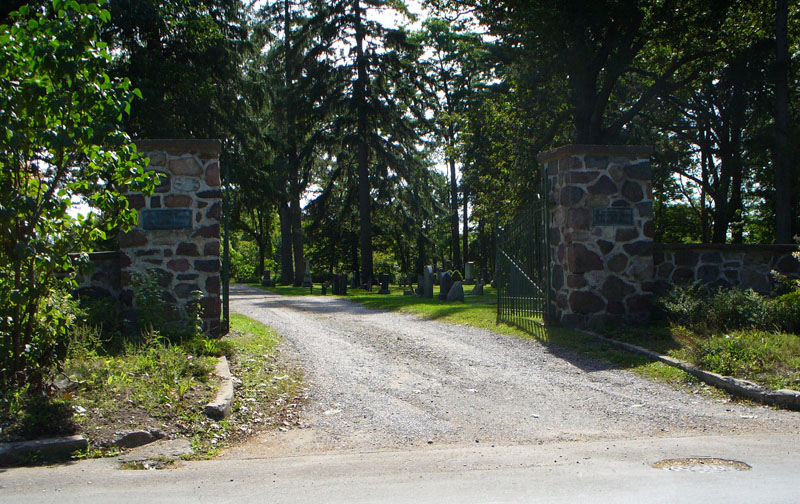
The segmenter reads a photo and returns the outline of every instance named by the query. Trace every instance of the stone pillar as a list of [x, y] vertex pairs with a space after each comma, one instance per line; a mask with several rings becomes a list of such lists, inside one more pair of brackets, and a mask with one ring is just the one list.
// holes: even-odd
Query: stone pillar
[[122, 292], [121, 301], [130, 308], [134, 305], [132, 282], [135, 274], [150, 271], [155, 273], [168, 301], [174, 305], [180, 318], [185, 320], [187, 304], [192, 300], [192, 291], [200, 291], [205, 330], [215, 334], [219, 330], [221, 309], [220, 290], [220, 221], [222, 212], [219, 162], [220, 142], [216, 140], [143, 140], [136, 142], [137, 148], [151, 161], [148, 169], [161, 173], [160, 183], [151, 197], [134, 192], [127, 195], [130, 205], [139, 211], [138, 224], [119, 237]]
[[654, 230], [650, 157], [653, 148], [645, 146], [617, 146], [569, 145], [539, 154], [538, 159], [547, 170], [549, 192], [548, 199], [549, 209], [552, 313], [554, 322], [573, 327], [591, 327], [616, 321], [641, 322], [647, 320], [652, 309], [653, 275], [653, 242]]

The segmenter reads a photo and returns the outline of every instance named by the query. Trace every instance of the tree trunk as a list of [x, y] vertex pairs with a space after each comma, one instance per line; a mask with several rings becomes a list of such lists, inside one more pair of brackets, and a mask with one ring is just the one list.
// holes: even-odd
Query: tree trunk
[[358, 117], [357, 127], [358, 151], [359, 223], [359, 241], [361, 252], [361, 284], [364, 285], [371, 281], [373, 276], [373, 253], [371, 235], [371, 202], [369, 172], [369, 150], [367, 140], [368, 131], [367, 118], [367, 81], [366, 62], [363, 48], [364, 32], [361, 16], [360, 1], [354, 0], [353, 4], [355, 24], [356, 54], [357, 78], [355, 83], [354, 96]]
[[292, 231], [289, 207], [286, 202], [279, 203], [279, 215], [281, 234], [281, 283], [285, 285], [292, 283], [294, 275], [293, 269], [292, 246], [293, 241], [292, 236]]
[[776, 243], [792, 243], [792, 177], [789, 152], [789, 121], [788, 58], [788, 38], [787, 34], [788, 0], [776, 0], [776, 52], [775, 75], [775, 144], [774, 148], [775, 186], [776, 191], [775, 200]]
[[292, 230], [292, 242], [295, 270], [294, 286], [298, 287], [302, 284], [305, 272], [305, 262], [303, 249], [304, 241], [301, 217], [301, 212], [299, 199], [299, 195], [293, 194], [290, 209], [290, 219]]
[[463, 261], [465, 265], [469, 259], [469, 241], [468, 197], [469, 196], [467, 187], [462, 180], [463, 206], [463, 220], [462, 243]]
[[459, 238], [459, 216], [458, 193], [458, 189], [456, 177], [455, 161], [452, 156], [448, 156], [450, 172], [450, 186], [451, 238], [450, 249], [451, 247], [451, 257], [453, 264], [453, 269], [461, 270], [461, 256]]

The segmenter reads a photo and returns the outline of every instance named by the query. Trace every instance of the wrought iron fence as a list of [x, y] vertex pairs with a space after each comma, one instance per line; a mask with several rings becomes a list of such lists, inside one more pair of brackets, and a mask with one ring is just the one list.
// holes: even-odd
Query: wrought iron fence
[[530, 332], [540, 328], [547, 323], [550, 303], [549, 294], [549, 253], [547, 237], [547, 209], [544, 199], [540, 199], [518, 214], [515, 218], [505, 229], [499, 232], [497, 241], [496, 278], [498, 292], [497, 321], [510, 323]]

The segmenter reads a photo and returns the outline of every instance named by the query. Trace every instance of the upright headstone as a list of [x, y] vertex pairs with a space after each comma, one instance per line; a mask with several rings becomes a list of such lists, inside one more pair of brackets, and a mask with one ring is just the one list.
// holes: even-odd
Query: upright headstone
[[547, 169], [550, 211], [549, 233], [551, 264], [551, 284], [552, 314], [556, 322], [569, 326], [588, 327], [620, 321], [642, 321], [648, 318], [652, 310], [652, 295], [654, 284], [653, 244], [654, 228], [650, 156], [653, 148], [645, 146], [568, 145], [538, 155], [538, 159]]
[[475, 283], [474, 272], [474, 262], [470, 261], [465, 264], [465, 277], [464, 284], [471, 285]]
[[271, 287], [271, 270], [267, 269], [268, 270], [265, 270], [262, 276], [262, 280], [261, 284], [262, 286]]
[[380, 289], [378, 294], [390, 294], [389, 285], [389, 278], [390, 278], [389, 274], [383, 273], [379, 274]]
[[425, 275], [421, 274], [418, 277], [417, 288], [415, 291], [416, 295], [422, 297], [424, 296]]
[[302, 285], [302, 287], [311, 287], [313, 286], [311, 273], [310, 264], [309, 260], [305, 260], [305, 268], [304, 279]]
[[463, 287], [461, 281], [455, 281], [449, 290], [446, 298], [448, 302], [461, 301], [461, 302], [465, 301]]
[[433, 298], [434, 273], [432, 266], [426, 266], [424, 270], [424, 279], [423, 298]]
[[471, 295], [484, 295], [484, 285], [482, 282], [478, 282], [475, 286], [471, 292]]
[[451, 274], [447, 271], [440, 274], [440, 289], [439, 300], [446, 300], [451, 287], [452, 287], [452, 278]]

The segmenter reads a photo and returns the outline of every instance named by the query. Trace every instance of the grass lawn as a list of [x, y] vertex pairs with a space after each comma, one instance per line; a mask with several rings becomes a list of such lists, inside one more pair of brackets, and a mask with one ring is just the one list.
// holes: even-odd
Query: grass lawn
[[692, 363], [703, 369], [721, 374], [748, 380], [773, 389], [789, 389], [800, 390], [800, 335], [780, 332], [749, 329], [716, 332], [705, 334], [693, 331], [683, 326], [661, 322], [642, 327], [619, 327], [602, 331], [609, 337], [628, 342]]
[[[359, 289], [349, 289], [346, 298], [373, 309], [397, 311], [414, 314], [424, 318], [454, 324], [464, 324], [516, 337], [533, 338], [546, 345], [567, 349], [584, 356], [604, 360], [619, 368], [630, 369], [644, 376], [677, 385], [696, 387], [699, 383], [697, 379], [678, 369], [640, 355], [627, 352], [580, 332], [565, 328], [543, 327], [539, 326], [536, 330], [529, 332], [505, 323], [497, 324], [496, 290], [486, 285], [483, 296], [475, 296], [465, 295], [465, 303], [449, 303], [438, 299], [439, 287], [434, 285], [434, 297], [429, 299], [403, 295], [403, 289], [397, 286], [390, 286], [391, 293], [387, 295], [377, 294], [377, 287], [372, 293]], [[272, 288], [261, 287], [258, 283], [249, 285], [283, 295], [309, 295], [309, 289], [280, 286]], [[313, 290], [315, 295], [321, 295], [321, 289], [317, 283]], [[472, 286], [465, 286], [465, 292], [469, 292]]]

